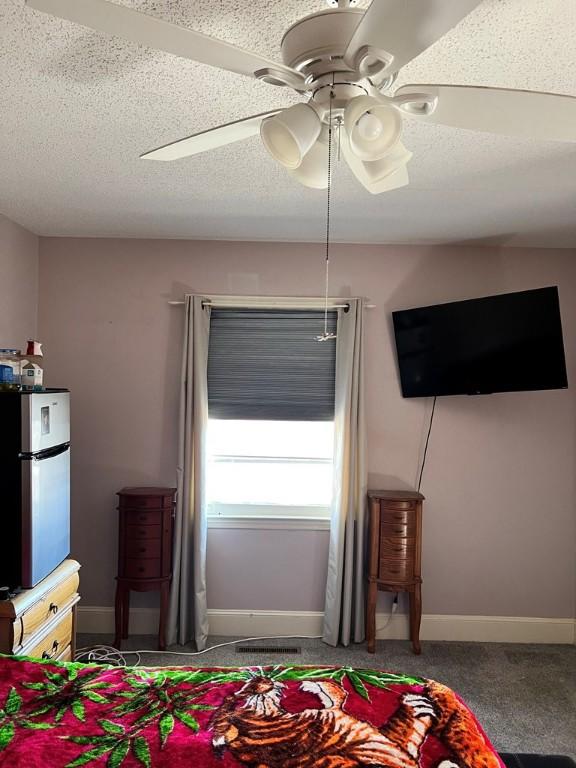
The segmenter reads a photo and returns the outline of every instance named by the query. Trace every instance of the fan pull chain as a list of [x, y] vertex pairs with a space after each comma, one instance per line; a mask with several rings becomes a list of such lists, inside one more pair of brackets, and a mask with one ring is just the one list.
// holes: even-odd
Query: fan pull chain
[[342, 118], [338, 116], [337, 121], [337, 159], [339, 163], [341, 160], [341, 136], [342, 122]]
[[332, 141], [333, 137], [332, 114], [332, 102], [334, 97], [334, 93], [332, 89], [330, 96], [329, 121], [328, 144], [328, 175], [327, 198], [327, 215], [326, 238], [326, 271], [325, 302], [324, 334], [327, 335], [328, 294], [329, 288], [329, 272], [330, 238], [331, 193], [332, 171]]
[[332, 114], [332, 102], [334, 98], [334, 91], [332, 87], [330, 95], [328, 138], [328, 168], [327, 177], [328, 181], [327, 192], [327, 208], [326, 231], [325, 270], [325, 297], [324, 320], [324, 330], [323, 334], [317, 337], [317, 341], [325, 341], [336, 338], [336, 335], [328, 332], [328, 307], [329, 285], [330, 247], [331, 205], [332, 164], [332, 141], [333, 137]]

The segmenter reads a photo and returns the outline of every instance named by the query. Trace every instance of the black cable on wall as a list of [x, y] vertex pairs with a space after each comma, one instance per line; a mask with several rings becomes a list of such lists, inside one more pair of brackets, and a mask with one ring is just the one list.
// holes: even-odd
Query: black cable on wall
[[429, 442], [435, 410], [437, 398], [435, 395], [433, 402], [429, 425], [425, 446], [423, 458], [419, 477], [418, 486], [418, 492], [420, 492], [423, 474], [426, 461]]

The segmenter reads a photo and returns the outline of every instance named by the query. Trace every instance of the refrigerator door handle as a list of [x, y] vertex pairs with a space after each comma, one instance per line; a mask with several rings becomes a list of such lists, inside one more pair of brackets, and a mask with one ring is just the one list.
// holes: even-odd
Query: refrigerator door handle
[[39, 461], [55, 457], [69, 450], [70, 446], [70, 442], [67, 442], [60, 445], [33, 453], [29, 452], [23, 452], [19, 453], [19, 458], [23, 460], [30, 460]]

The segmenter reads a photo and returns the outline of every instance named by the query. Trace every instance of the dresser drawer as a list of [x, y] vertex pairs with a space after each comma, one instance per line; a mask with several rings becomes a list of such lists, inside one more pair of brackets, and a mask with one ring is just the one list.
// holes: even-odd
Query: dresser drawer
[[23, 653], [29, 656], [48, 659], [57, 658], [67, 646], [71, 645], [73, 622], [73, 613], [71, 609], [62, 616], [59, 621], [55, 623], [41, 640], [27, 648], [23, 649]]
[[21, 642], [25, 643], [27, 636], [31, 636], [40, 629], [43, 625], [68, 608], [72, 597], [76, 595], [79, 584], [79, 574], [76, 572], [46, 593], [27, 611], [22, 615], [17, 625], [18, 633], [15, 635], [21, 634]]
[[382, 521], [380, 525], [380, 535], [381, 539], [394, 537], [405, 538], [411, 538], [415, 536], [416, 525], [415, 520], [403, 523], [401, 522], [392, 522]]
[[161, 558], [145, 559], [137, 559], [127, 558], [125, 565], [123, 576], [127, 578], [161, 578]]
[[165, 508], [171, 508], [173, 504], [172, 496], [150, 495], [120, 495], [120, 509], [152, 509], [159, 510]]
[[414, 562], [413, 558], [395, 559], [381, 558], [379, 562], [378, 578], [383, 581], [396, 582], [403, 582], [412, 580], [414, 577]]
[[161, 539], [129, 539], [126, 543], [126, 554], [128, 558], [140, 558], [144, 559], [161, 557]]
[[72, 649], [71, 644], [60, 653], [56, 659], [58, 661], [64, 662], [68, 662], [73, 661], [72, 654]]
[[380, 541], [379, 553], [381, 558], [400, 558], [413, 557], [416, 549], [416, 538], [382, 537]]
[[414, 524], [416, 519], [416, 511], [413, 509], [391, 509], [381, 506], [381, 511], [380, 516], [381, 522], [389, 524], [393, 523]]
[[386, 499], [380, 501], [380, 505], [382, 510], [386, 509], [395, 510], [410, 510], [414, 511], [416, 507], [415, 502], [410, 500], [406, 501], [398, 500], [390, 500]]
[[161, 525], [127, 525], [126, 529], [128, 539], [161, 539]]
[[126, 516], [126, 522], [131, 525], [135, 525], [139, 524], [146, 525], [161, 525], [162, 521], [162, 510], [151, 510], [145, 511], [133, 510], [123, 510], [123, 512]]

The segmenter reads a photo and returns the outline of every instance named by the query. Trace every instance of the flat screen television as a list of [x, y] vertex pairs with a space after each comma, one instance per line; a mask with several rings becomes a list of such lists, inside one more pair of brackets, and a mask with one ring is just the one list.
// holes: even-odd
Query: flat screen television
[[564, 352], [558, 292], [556, 287], [544, 288], [394, 312], [393, 320], [402, 393], [405, 398], [416, 397], [483, 394], [518, 391], [559, 389], [568, 387]]

